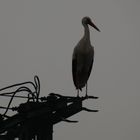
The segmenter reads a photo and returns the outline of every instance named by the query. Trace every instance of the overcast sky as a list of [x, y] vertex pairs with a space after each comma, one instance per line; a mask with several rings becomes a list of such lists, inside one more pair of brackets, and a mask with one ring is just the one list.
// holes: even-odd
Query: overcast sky
[[[73, 84], [71, 70], [71, 61], [73, 49], [83, 35], [83, 28], [81, 24], [81, 18], [85, 16], [89, 16], [101, 31], [100, 33], [95, 30], [90, 28], [91, 34], [91, 40], [92, 44], [95, 48], [95, 60], [93, 69], [89, 81], [89, 94], [91, 95], [100, 96], [97, 101], [88, 100], [84, 105], [92, 109], [95, 108], [101, 110], [97, 113], [82, 112], [70, 118], [80, 122], [76, 124], [70, 124], [63, 122], [54, 126], [54, 140], [73, 140], [71, 139], [80, 140], [138, 140], [140, 137], [140, 81], [140, 27], [140, 0], [1, 0], [0, 3], [0, 87], [2, 87], [21, 82], [33, 80], [34, 75], [38, 75], [41, 82], [41, 96], [47, 96], [51, 91], [65, 95], [75, 96], [76, 94], [75, 88]], [[5, 104], [8, 100], [7, 98], [3, 101], [1, 97], [0, 101], [1, 105]]]

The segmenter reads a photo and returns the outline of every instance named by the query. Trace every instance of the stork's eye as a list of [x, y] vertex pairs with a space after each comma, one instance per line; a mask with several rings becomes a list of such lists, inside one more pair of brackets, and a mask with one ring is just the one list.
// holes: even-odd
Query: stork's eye
[[84, 17], [83, 19], [83, 23], [87, 24], [91, 22], [89, 21], [91, 21], [89, 17]]
[[89, 23], [89, 19], [87, 17], [85, 21], [87, 23]]

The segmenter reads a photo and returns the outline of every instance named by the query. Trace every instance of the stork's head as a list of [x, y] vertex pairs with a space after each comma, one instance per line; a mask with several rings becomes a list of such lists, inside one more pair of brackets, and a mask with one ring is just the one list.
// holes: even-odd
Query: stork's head
[[87, 16], [82, 19], [82, 24], [85, 25], [89, 25], [96, 29], [96, 30], [100, 32], [100, 31], [97, 27], [92, 21], [89, 17], [88, 18]]

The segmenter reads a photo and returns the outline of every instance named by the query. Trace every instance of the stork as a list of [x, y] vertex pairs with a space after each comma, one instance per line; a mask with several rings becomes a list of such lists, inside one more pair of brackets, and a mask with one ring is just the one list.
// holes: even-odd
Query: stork
[[96, 29], [96, 30], [100, 32], [100, 31], [96, 26], [91, 20], [89, 17], [84, 17], [82, 20], [82, 24], [84, 28], [84, 35], [79, 42], [75, 47], [73, 52], [72, 61], [72, 69], [73, 81], [75, 86], [77, 90], [77, 96], [79, 96], [79, 90], [82, 91], [82, 88], [86, 86], [86, 97], [87, 95], [87, 82], [89, 78], [91, 72], [94, 59], [94, 48], [91, 44], [90, 40], [90, 36], [89, 25]]

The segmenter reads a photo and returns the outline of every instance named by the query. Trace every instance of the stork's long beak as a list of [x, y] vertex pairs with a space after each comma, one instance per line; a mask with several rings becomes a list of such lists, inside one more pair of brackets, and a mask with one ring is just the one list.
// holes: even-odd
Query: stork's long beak
[[96, 29], [96, 30], [100, 32], [99, 28], [92, 22], [90, 22], [89, 25]]

